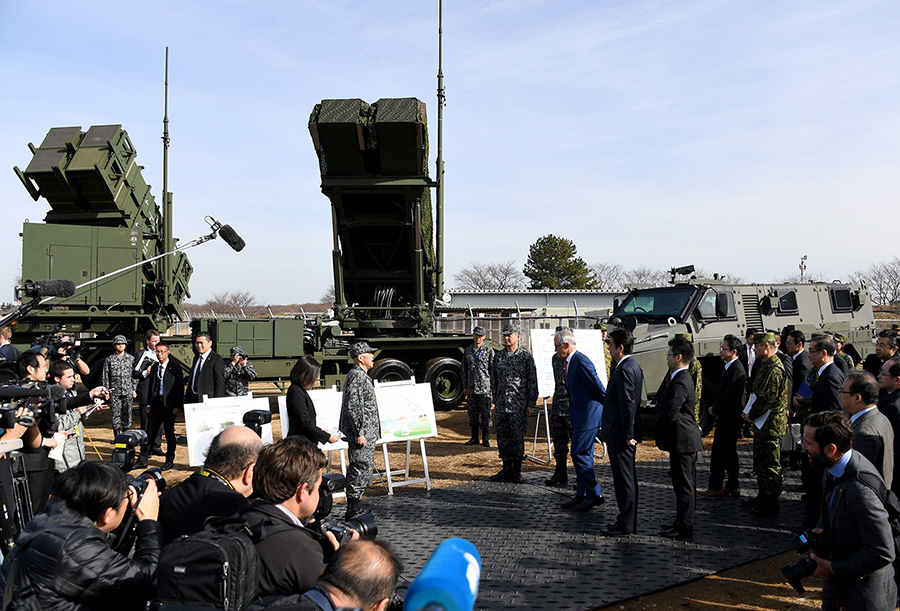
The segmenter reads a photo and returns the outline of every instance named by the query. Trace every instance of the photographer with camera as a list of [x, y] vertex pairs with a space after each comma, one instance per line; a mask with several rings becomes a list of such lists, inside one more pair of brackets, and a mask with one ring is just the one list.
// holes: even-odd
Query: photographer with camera
[[225, 388], [227, 396], [244, 396], [248, 394], [249, 390], [249, 383], [259, 377], [253, 365], [248, 361], [245, 352], [241, 346], [232, 346], [230, 350], [230, 360], [225, 364], [224, 371]]
[[876, 490], [885, 488], [882, 478], [869, 460], [851, 448], [853, 431], [844, 412], [830, 410], [812, 414], [806, 419], [803, 435], [803, 449], [809, 454], [809, 462], [826, 470], [821, 519], [815, 534], [821, 535], [821, 543], [809, 557], [816, 565], [812, 575], [825, 578], [823, 589], [823, 610], [848, 609], [891, 610], [897, 607], [897, 592], [892, 564], [895, 556], [894, 545], [888, 513]]
[[256, 463], [263, 444], [259, 436], [250, 427], [237, 425], [227, 428], [214, 437], [208, 449], [203, 467], [162, 496], [160, 507], [160, 521], [163, 531], [163, 542], [167, 544], [180, 536], [193, 534], [202, 530], [205, 520], [213, 516], [228, 516], [250, 507], [247, 498], [253, 494], [253, 476]]
[[60, 334], [57, 339], [50, 352], [50, 363], [60, 360], [68, 362], [72, 365], [73, 369], [84, 378], [90, 374], [90, 368], [85, 361], [81, 360], [81, 350], [67, 334]]
[[127, 475], [108, 462], [86, 461], [62, 475], [56, 485], [46, 513], [36, 516], [26, 527], [0, 569], [0, 584], [5, 600], [11, 601], [10, 609], [39, 609], [74, 610], [88, 608], [144, 609], [152, 595], [153, 581], [160, 550], [159, 529], [157, 524], [158, 500], [155, 482], [149, 481], [135, 512], [138, 521], [136, 546], [132, 559], [110, 548], [109, 534], [118, 527], [137, 498], [135, 489], [127, 483]]
[[254, 542], [259, 558], [259, 596], [284, 595], [307, 591], [315, 585], [333, 551], [340, 547], [336, 538], [329, 532], [324, 535], [303, 525], [315, 512], [319, 502], [319, 489], [322, 479], [322, 471], [327, 463], [325, 455], [312, 443], [293, 437], [288, 437], [263, 449], [260, 453], [253, 472], [253, 488], [258, 497], [248, 509], [238, 515], [247, 522], [252, 531], [262, 533], [262, 537]]

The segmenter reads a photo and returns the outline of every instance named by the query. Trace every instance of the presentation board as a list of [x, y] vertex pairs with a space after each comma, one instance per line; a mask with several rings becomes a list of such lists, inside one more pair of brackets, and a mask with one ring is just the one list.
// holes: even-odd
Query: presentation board
[[[530, 329], [531, 346], [537, 371], [539, 397], [552, 397], [555, 387], [551, 359], [556, 352], [553, 338], [556, 332], [552, 329]], [[599, 377], [605, 388], [607, 384], [605, 361], [605, 354], [603, 348], [602, 331], [595, 329], [580, 329], [574, 331], [577, 343], [577, 349], [590, 358], [596, 369]]]
[[[250, 410], [269, 410], [268, 398], [253, 398], [251, 394], [244, 396], [215, 398], [207, 399], [204, 403], [185, 404], [184, 413], [190, 466], [199, 466], [203, 464], [206, 451], [216, 434], [230, 426], [243, 424], [243, 415]], [[262, 426], [262, 439], [265, 444], [273, 443], [272, 423]]]

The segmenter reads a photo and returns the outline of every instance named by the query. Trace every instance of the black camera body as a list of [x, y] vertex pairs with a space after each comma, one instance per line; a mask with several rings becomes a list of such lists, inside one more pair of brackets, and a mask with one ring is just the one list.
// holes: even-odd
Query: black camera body
[[112, 455], [112, 463], [121, 469], [126, 472], [130, 471], [134, 468], [135, 460], [135, 451], [137, 447], [145, 444], [147, 440], [147, 433], [139, 428], [122, 432], [114, 438], [114, 447]]
[[269, 410], [251, 410], [243, 414], [243, 424], [254, 431], [258, 436], [262, 437], [262, 426], [266, 424], [271, 423], [272, 415]]
[[[328, 532], [332, 533], [341, 545], [351, 540], [353, 530], [357, 531], [360, 537], [374, 539], [378, 531], [374, 515], [370, 513], [364, 513], [346, 521], [328, 517], [333, 509], [333, 493], [344, 489], [346, 485], [346, 478], [339, 474], [323, 474], [321, 483], [319, 487], [319, 501], [313, 519], [307, 527], [317, 532], [323, 536]], [[326, 552], [326, 561], [334, 550], [329, 548]]]
[[[817, 569], [817, 563], [807, 555], [800, 558], [797, 562], [783, 566], [781, 570], [783, 575], [798, 594], [806, 593], [802, 582], [802, 578], [811, 576]], [[821, 534], [808, 529], [795, 536], [791, 541], [792, 545], [798, 553], [802, 554], [812, 551], [821, 557], [825, 558], [829, 557], [829, 547]]]

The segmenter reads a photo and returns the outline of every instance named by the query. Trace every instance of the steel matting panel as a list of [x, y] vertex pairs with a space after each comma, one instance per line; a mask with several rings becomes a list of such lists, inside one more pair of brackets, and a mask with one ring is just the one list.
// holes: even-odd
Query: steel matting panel
[[[617, 513], [609, 463], [596, 464], [596, 471], [608, 502], [583, 515], [559, 507], [574, 492], [543, 486], [548, 470], [525, 473], [526, 484], [496, 483], [484, 480], [452, 487], [363, 500], [366, 508], [376, 515], [380, 538], [390, 543], [405, 565], [404, 573], [411, 581], [440, 542], [449, 537], [465, 537], [479, 549], [483, 565], [476, 609], [489, 610], [539, 608], [582, 610], [615, 603], [677, 585], [789, 549], [790, 527], [801, 524], [803, 513], [797, 472], [787, 472], [779, 518], [756, 518], [740, 506], [741, 498], [697, 499], [694, 536], [691, 542], [665, 540], [656, 534], [661, 524], [673, 519], [675, 501], [668, 472], [668, 460], [638, 463], [639, 495], [639, 534], [624, 538], [607, 538], [599, 534]], [[709, 471], [709, 452], [701, 454], [698, 461], [698, 490], [705, 489]], [[745, 499], [756, 494], [756, 482], [742, 476], [741, 483]], [[742, 468], [747, 469], [752, 462], [750, 445], [740, 446]], [[574, 481], [574, 471], [569, 469], [570, 481]]]

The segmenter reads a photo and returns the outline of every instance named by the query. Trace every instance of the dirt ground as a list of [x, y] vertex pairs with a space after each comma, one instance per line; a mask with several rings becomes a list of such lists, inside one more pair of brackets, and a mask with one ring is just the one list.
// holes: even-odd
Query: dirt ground
[[[672, 610], [761, 609], [774, 611], [816, 609], [821, 608], [821, 581], [814, 579], [806, 579], [807, 594], [800, 596], [784, 581], [780, 569], [784, 564], [797, 560], [796, 554], [791, 551], [744, 565], [676, 587], [601, 609], [629, 611], [645, 610], [658, 611]], [[449, 412], [436, 412], [439, 437], [426, 440], [427, 455], [432, 486], [436, 488], [453, 486], [488, 476], [498, 471], [501, 465], [493, 439], [491, 448], [462, 445], [469, 436], [467, 415], [463, 408]], [[88, 420], [86, 445], [88, 457], [109, 460], [112, 452], [112, 433], [107, 412], [100, 412]], [[187, 466], [187, 446], [179, 444], [176, 454], [175, 468], [165, 473], [167, 485], [171, 486], [189, 476], [195, 469]], [[666, 456], [646, 440], [637, 450], [638, 461], [652, 460]], [[402, 444], [392, 444], [388, 452], [393, 469], [402, 464], [405, 454]], [[420, 477], [423, 473], [422, 461], [414, 442], [411, 460], [411, 477]], [[366, 492], [367, 497], [387, 494], [387, 483], [378, 483], [374, 483]], [[397, 495], [413, 493], [424, 488], [424, 483], [394, 489]], [[550, 466], [540, 465], [526, 461], [522, 471], [549, 470]], [[273, 414], [273, 428], [276, 441], [280, 437], [278, 415]], [[382, 454], [379, 450], [376, 454], [376, 466], [381, 472], [384, 468]], [[161, 466], [165, 459], [153, 456], [148, 466]], [[176, 424], [176, 434], [185, 434], [183, 421]], [[708, 452], [711, 443], [711, 435], [703, 441]], [[268, 393], [265, 389], [253, 389], [256, 396]], [[334, 468], [340, 468], [335, 456]], [[531, 444], [527, 441], [526, 450], [530, 450]]]

